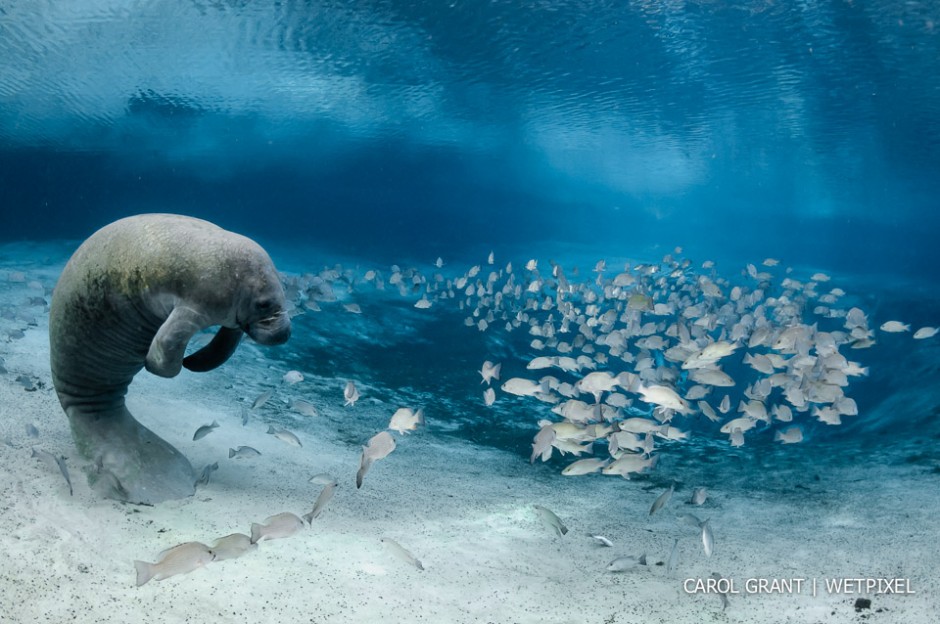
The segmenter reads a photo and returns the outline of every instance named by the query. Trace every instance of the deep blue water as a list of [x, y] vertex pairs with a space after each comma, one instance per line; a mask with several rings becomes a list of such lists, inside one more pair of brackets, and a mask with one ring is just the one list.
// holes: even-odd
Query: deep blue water
[[[773, 256], [811, 273], [820, 269], [841, 278], [878, 322], [899, 317], [917, 327], [939, 323], [940, 143], [940, 2], [474, 2], [207, 2], [180, 0], [145, 2], [0, 2], [0, 240], [81, 239], [117, 217], [160, 210], [202, 217], [257, 239], [271, 248], [316, 249], [380, 266], [445, 258], [450, 265], [479, 263], [489, 250], [522, 263], [531, 256], [565, 263], [616, 257], [655, 261], [679, 244], [690, 258], [717, 260], [734, 277], [746, 263]], [[399, 389], [407, 383], [452, 397], [478, 392], [475, 368], [493, 345], [461, 341], [443, 381], [421, 365], [397, 368], [403, 357], [432, 363], [437, 344], [466, 340], [457, 314], [454, 326], [423, 326], [421, 341], [393, 344], [378, 352], [352, 340], [312, 348], [317, 373], [348, 376], [368, 369]], [[873, 374], [853, 387], [868, 419], [860, 418], [845, 431], [936, 431], [936, 347], [909, 341], [880, 345], [866, 355]], [[888, 396], [908, 392], [921, 401], [911, 413], [877, 412]]]

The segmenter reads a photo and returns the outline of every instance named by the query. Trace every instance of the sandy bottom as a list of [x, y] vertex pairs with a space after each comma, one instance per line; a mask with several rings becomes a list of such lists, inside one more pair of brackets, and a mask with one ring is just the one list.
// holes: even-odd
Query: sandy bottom
[[[825, 581], [839, 578], [904, 579], [913, 594], [869, 594], [868, 622], [937, 622], [940, 516], [936, 473], [891, 455], [858, 450], [839, 458], [805, 451], [760, 458], [733, 455], [695, 464], [665, 454], [654, 481], [600, 476], [566, 478], [515, 455], [473, 446], [435, 431], [431, 406], [428, 428], [398, 439], [398, 449], [372, 467], [361, 490], [354, 488], [361, 444], [382, 428], [396, 407], [365, 398], [353, 408], [342, 408], [342, 380], [309, 379], [291, 388], [279, 387], [271, 404], [253, 412], [243, 427], [240, 410], [287, 371], [248, 344], [219, 371], [165, 380], [142, 374], [131, 387], [128, 405], [139, 419], [186, 454], [197, 469], [216, 460], [220, 468], [192, 499], [148, 507], [101, 500], [90, 490], [51, 385], [48, 370], [47, 313], [34, 306], [32, 323], [8, 318], [0, 328], [25, 327], [23, 338], [0, 337], [0, 442], [0, 622], [520, 622], [756, 622], [857, 622], [856, 594], [826, 591]], [[312, 526], [291, 538], [265, 542], [239, 559], [212, 563], [191, 573], [135, 587], [134, 559], [154, 561], [161, 550], [186, 541], [210, 542], [280, 512], [308, 513], [321, 488], [307, 479], [324, 471], [340, 479], [336, 496]], [[39, 284], [50, 288], [65, 256], [23, 248], [5, 249], [0, 274], [0, 305], [19, 307]], [[714, 572], [734, 581], [736, 591], [725, 610], [717, 594], [686, 593], [687, 579], [706, 579]], [[675, 519], [686, 511], [712, 520], [716, 551], [706, 558], [698, 530]], [[747, 579], [805, 579], [801, 592], [748, 593]], [[57, 470], [30, 457], [33, 446], [68, 458], [74, 496]], [[323, 414], [315, 419], [289, 414], [283, 405], [291, 395], [315, 401]], [[649, 507], [674, 474], [683, 481], [667, 507], [650, 519]], [[645, 554], [650, 565], [618, 574], [605, 569], [616, 556]], [[542, 522], [532, 505], [551, 508], [571, 530], [561, 538]], [[396, 557], [379, 540], [390, 536], [422, 561], [423, 572]], [[296, 431], [304, 448], [294, 448], [265, 433], [269, 421]], [[701, 508], [685, 504], [693, 485], [707, 485], [712, 495]], [[253, 459], [228, 459], [228, 448], [248, 444], [263, 454]], [[192, 441], [194, 429], [217, 419], [221, 426], [202, 440]], [[678, 569], [670, 575], [664, 566], [675, 539], [679, 539]], [[614, 542], [612, 549], [597, 544], [589, 535], [602, 534]]]

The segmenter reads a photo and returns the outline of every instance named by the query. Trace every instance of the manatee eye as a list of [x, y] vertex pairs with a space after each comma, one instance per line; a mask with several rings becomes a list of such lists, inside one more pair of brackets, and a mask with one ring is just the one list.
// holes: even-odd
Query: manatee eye
[[272, 309], [273, 305], [272, 301], [268, 299], [263, 299], [256, 302], [256, 307], [259, 312], [264, 313], [268, 312]]

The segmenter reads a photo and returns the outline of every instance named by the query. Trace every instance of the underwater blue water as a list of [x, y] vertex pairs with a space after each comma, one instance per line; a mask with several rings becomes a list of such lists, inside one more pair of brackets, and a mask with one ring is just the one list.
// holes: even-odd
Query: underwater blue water
[[[729, 277], [769, 256], [807, 272], [830, 272], [879, 323], [896, 317], [917, 327], [939, 323], [940, 117], [938, 2], [587, 2], [575, 1], [325, 2], [61, 1], [0, 2], [0, 240], [81, 239], [113, 219], [141, 212], [174, 212], [202, 217], [261, 241], [276, 257], [278, 249], [316, 249], [321, 257], [359, 258], [364, 266], [432, 262], [441, 255], [450, 268], [480, 263], [489, 251], [522, 264], [531, 256], [588, 269], [600, 258], [655, 262], [678, 245], [694, 261], [716, 260]], [[491, 338], [467, 329], [457, 311], [443, 312], [396, 339], [396, 314], [410, 311], [410, 302], [382, 300], [359, 332], [331, 333], [309, 317], [298, 319], [292, 350], [271, 354], [320, 374], [349, 377], [366, 374], [398, 392], [448, 397], [446, 412], [468, 437], [527, 452], [535, 416], [517, 430], [480, 410], [478, 365], [495, 351], [524, 365], [525, 341]], [[838, 435], [916, 432], [928, 438], [938, 431], [937, 349], [909, 340], [881, 342], [864, 355], [872, 374], [851, 386], [863, 416], [839, 429]]]

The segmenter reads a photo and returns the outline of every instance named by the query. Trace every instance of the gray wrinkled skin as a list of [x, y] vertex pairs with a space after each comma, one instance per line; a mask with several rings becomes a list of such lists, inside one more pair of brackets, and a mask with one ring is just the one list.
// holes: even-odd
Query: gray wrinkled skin
[[[194, 371], [211, 370], [224, 362], [234, 351], [243, 333], [264, 345], [283, 344], [290, 336], [290, 322], [276, 269], [265, 251], [251, 240], [198, 219], [168, 214], [148, 214], [121, 219], [99, 230], [81, 245], [66, 265], [54, 291], [50, 309], [51, 376], [60, 401], [68, 417], [77, 448], [95, 466], [89, 480], [103, 495], [137, 503], [153, 503], [193, 495], [195, 476], [187, 459], [169, 444], [136, 421], [125, 407], [125, 395], [132, 379], [143, 368], [162, 377], [175, 377], [184, 365]], [[196, 333], [214, 325], [222, 326], [215, 340], [184, 360], [186, 345]]]

